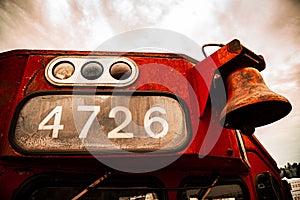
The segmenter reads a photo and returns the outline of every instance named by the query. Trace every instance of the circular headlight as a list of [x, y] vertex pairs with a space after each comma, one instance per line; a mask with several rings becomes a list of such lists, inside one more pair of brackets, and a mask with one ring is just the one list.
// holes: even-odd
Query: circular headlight
[[92, 62], [89, 62], [83, 65], [82, 70], [81, 68], [81, 73], [83, 77], [89, 80], [94, 80], [98, 78], [102, 75], [103, 71], [103, 67], [100, 63], [95, 61], [90, 61]]
[[111, 65], [110, 69], [110, 73], [113, 78], [117, 80], [124, 80], [128, 78], [129, 78], [132, 73], [132, 70], [129, 64], [125, 62], [121, 61], [120, 61]]
[[75, 69], [72, 63], [67, 61], [63, 61], [58, 63], [54, 66], [53, 71], [53, 76], [58, 79], [63, 80], [68, 78], [72, 76], [75, 70]]

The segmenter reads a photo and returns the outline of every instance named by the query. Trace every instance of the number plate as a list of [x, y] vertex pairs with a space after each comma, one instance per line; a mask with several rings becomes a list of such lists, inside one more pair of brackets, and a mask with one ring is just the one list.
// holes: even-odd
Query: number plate
[[187, 122], [188, 122], [183, 105], [176, 97], [168, 94], [155, 94], [151, 95], [142, 93], [132, 95], [119, 93], [117, 94], [91, 95], [79, 94], [66, 94], [46, 95], [36, 96], [22, 103], [21, 109], [19, 109], [12, 134], [12, 141], [15, 147], [22, 152], [37, 153], [74, 153], [91, 151], [94, 152], [120, 152], [129, 151], [133, 152], [166, 151], [172, 151], [182, 149], [187, 143], [189, 138]]

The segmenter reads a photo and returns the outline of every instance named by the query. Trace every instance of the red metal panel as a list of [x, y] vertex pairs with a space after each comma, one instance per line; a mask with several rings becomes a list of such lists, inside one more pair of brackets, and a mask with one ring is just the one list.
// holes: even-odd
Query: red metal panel
[[[15, 111], [21, 100], [33, 93], [45, 91], [73, 91], [74, 88], [65, 86], [56, 86], [49, 83], [44, 76], [44, 69], [49, 62], [58, 56], [76, 55], [81, 56], [124, 56], [130, 58], [137, 64], [140, 73], [137, 81], [129, 86], [121, 88], [101, 87], [80, 87], [75, 89], [83, 91], [130, 91], [169, 92], [182, 98], [187, 105], [190, 114], [192, 133], [192, 140], [185, 150], [171, 154], [149, 155], [155, 158], [159, 159], [177, 154], [183, 155], [170, 165], [162, 169], [149, 173], [157, 177], [168, 187], [177, 187], [184, 178], [191, 175], [204, 175], [211, 176], [217, 174], [228, 176], [234, 175], [243, 179], [249, 188], [251, 199], [255, 199], [255, 187], [253, 183], [256, 174], [269, 169], [276, 178], [280, 179], [276, 164], [255, 138], [243, 136], [251, 167], [246, 164], [235, 130], [222, 129], [218, 119], [219, 108], [212, 107], [209, 100], [210, 91], [214, 75], [217, 69], [224, 78], [233, 70], [240, 67], [252, 66], [262, 70], [264, 66], [263, 59], [242, 46], [238, 41], [233, 41], [223, 47], [201, 62], [196, 61], [184, 55], [176, 54], [109, 52], [53, 51], [43, 50], [31, 50], [13, 51], [0, 54], [0, 93], [1, 97], [0, 106], [1, 111], [0, 116], [0, 188], [4, 189], [3, 198], [8, 200], [16, 188], [24, 181], [33, 175], [48, 172], [70, 172], [81, 173], [88, 172], [96, 174], [109, 168], [91, 156], [73, 155], [23, 155], [15, 151], [9, 143], [9, 128]], [[123, 159], [140, 159], [140, 157], [118, 155], [114, 158]], [[170, 197], [176, 198], [176, 192], [169, 192]], [[200, 150], [207, 152], [207, 155], [199, 155]], [[97, 155], [109, 159], [109, 155]]]

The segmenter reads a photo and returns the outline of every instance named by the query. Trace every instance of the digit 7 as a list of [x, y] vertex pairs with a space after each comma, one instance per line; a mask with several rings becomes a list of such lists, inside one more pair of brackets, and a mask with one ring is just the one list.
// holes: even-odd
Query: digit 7
[[100, 111], [100, 106], [78, 106], [78, 111], [92, 111], [92, 113], [85, 124], [80, 134], [79, 133], [79, 138], [86, 138], [88, 132], [92, 124], [92, 123]]

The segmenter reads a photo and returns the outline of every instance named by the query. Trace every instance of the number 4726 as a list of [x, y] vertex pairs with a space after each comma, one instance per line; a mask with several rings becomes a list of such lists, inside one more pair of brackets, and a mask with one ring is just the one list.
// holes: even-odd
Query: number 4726
[[[155, 117], [151, 117], [151, 113], [158, 112], [165, 115], [166, 113], [165, 109], [159, 106], [152, 106], [146, 113], [144, 117], [144, 127], [146, 132], [150, 137], [155, 138], [161, 138], [165, 136], [168, 132], [169, 127], [167, 121], [163, 118], [157, 116]], [[38, 130], [52, 130], [52, 138], [58, 138], [58, 134], [59, 130], [63, 130], [65, 126], [60, 124], [62, 115], [62, 110], [63, 112], [62, 106], [57, 106], [39, 123]], [[132, 115], [129, 109], [122, 106], [118, 106], [111, 109], [109, 114], [109, 118], [115, 118], [117, 112], [121, 112], [125, 113], [125, 120], [118, 126], [108, 133], [108, 138], [133, 138], [134, 134], [130, 132], [129, 133], [119, 132], [123, 129], [132, 121]], [[84, 125], [79, 135], [79, 138], [86, 138], [89, 130], [93, 122], [100, 111], [100, 106], [78, 106], [77, 111], [84, 111], [91, 112], [91, 114]], [[163, 129], [158, 133], [154, 133], [151, 129], [151, 124], [155, 122], [160, 123]], [[54, 121], [52, 125], [47, 125], [51, 118], [54, 118]]]

